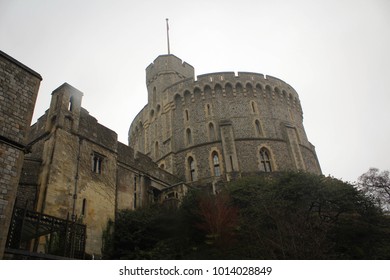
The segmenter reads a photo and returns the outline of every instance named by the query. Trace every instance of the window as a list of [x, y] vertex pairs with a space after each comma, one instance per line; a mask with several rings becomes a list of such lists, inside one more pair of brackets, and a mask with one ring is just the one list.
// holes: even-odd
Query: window
[[258, 111], [257, 104], [255, 101], [251, 101], [251, 105], [252, 113], [256, 113]]
[[215, 132], [213, 123], [209, 123], [208, 129], [209, 131], [209, 141], [215, 141]]
[[206, 116], [209, 117], [211, 116], [211, 106], [212, 105], [208, 104], [206, 106]]
[[81, 212], [82, 216], [85, 216], [86, 212], [86, 200], [84, 197], [82, 204], [82, 211]]
[[97, 174], [101, 174], [102, 172], [102, 170], [103, 156], [102, 156], [98, 154], [93, 154], [92, 161], [92, 171]]
[[236, 93], [241, 93], [243, 90], [242, 85], [239, 83], [237, 83], [236, 86]]
[[196, 181], [197, 178], [196, 177], [195, 162], [192, 157], [189, 157], [188, 160], [189, 173], [190, 177], [190, 181]]
[[231, 96], [233, 95], [233, 89], [231, 84], [229, 83], [228, 82], [225, 86], [225, 89], [226, 95]]
[[260, 151], [260, 160], [262, 171], [268, 172], [272, 172], [272, 169], [270, 156], [269, 151], [265, 148], [261, 148]]
[[255, 123], [256, 132], [256, 136], [262, 136], [262, 132], [261, 125], [259, 120], [256, 120]]
[[253, 94], [253, 88], [251, 84], [249, 83], [246, 84], [246, 89], [247, 93], [252, 94]]
[[213, 161], [214, 175], [215, 176], [221, 176], [220, 166], [218, 154], [217, 152], [213, 152], [212, 157]]
[[192, 134], [190, 129], [188, 128], [186, 131], [187, 145], [191, 145], [192, 143]]
[[186, 121], [189, 121], [189, 114], [188, 110], [185, 110], [185, 117]]
[[71, 111], [73, 110], [73, 96], [71, 96], [70, 99], [68, 106], [68, 110]]

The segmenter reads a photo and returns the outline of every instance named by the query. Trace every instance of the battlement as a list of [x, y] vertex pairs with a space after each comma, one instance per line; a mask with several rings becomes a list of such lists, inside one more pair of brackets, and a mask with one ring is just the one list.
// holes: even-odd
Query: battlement
[[164, 90], [167, 91], [173, 96], [177, 94], [182, 95], [187, 91], [194, 93], [196, 88], [200, 93], [204, 92], [207, 87], [210, 91], [214, 92], [220, 88], [223, 93], [225, 93], [228, 86], [234, 92], [243, 90], [245, 92], [253, 91], [259, 94], [261, 92], [272, 92], [283, 95], [295, 100], [299, 100], [299, 97], [296, 91], [288, 84], [282, 80], [272, 76], [251, 72], [238, 72], [237, 74], [234, 72], [218, 72], [212, 73], [198, 75], [195, 80], [192, 78], [188, 78], [174, 83]]
[[170, 73], [176, 74], [182, 78], [187, 78], [194, 77], [194, 67], [175, 56], [170, 54], [171, 55], [161, 55], [156, 58], [153, 63], [150, 64], [146, 69], [146, 80], [147, 84], [154, 80], [158, 75], [165, 74], [172, 74]]

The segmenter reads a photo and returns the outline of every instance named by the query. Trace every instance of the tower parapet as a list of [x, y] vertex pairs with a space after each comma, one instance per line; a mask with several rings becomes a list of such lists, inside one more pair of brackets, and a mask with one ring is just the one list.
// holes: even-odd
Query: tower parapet
[[173, 74], [177, 76], [179, 80], [184, 79], [190, 77], [194, 77], [194, 67], [173, 55], [159, 55], [146, 69], [146, 81], [147, 85], [148, 85], [158, 78], [161, 75], [171, 75]]
[[161, 103], [161, 94], [165, 88], [171, 85], [184, 79], [194, 77], [194, 67], [173, 55], [161, 55], [154, 60], [146, 69], [146, 81], [148, 93], [148, 104], [154, 106], [158, 103]]

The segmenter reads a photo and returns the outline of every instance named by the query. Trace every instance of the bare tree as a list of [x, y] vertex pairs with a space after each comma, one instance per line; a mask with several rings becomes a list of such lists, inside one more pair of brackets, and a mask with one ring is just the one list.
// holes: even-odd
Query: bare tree
[[370, 168], [367, 172], [361, 175], [358, 179], [358, 188], [362, 191], [368, 196], [374, 199], [378, 205], [386, 212], [390, 212], [390, 173], [388, 170], [382, 171], [376, 168]]

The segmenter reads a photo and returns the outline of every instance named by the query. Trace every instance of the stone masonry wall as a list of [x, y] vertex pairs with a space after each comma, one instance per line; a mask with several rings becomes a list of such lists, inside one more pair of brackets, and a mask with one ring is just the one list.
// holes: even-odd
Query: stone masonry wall
[[40, 83], [42, 79], [40, 75], [22, 64], [6, 54], [0, 51], [0, 260], [3, 256], [10, 220], [16, 196], [18, 183], [23, 161], [26, 142], [26, 137], [31, 121], [35, 103]]

